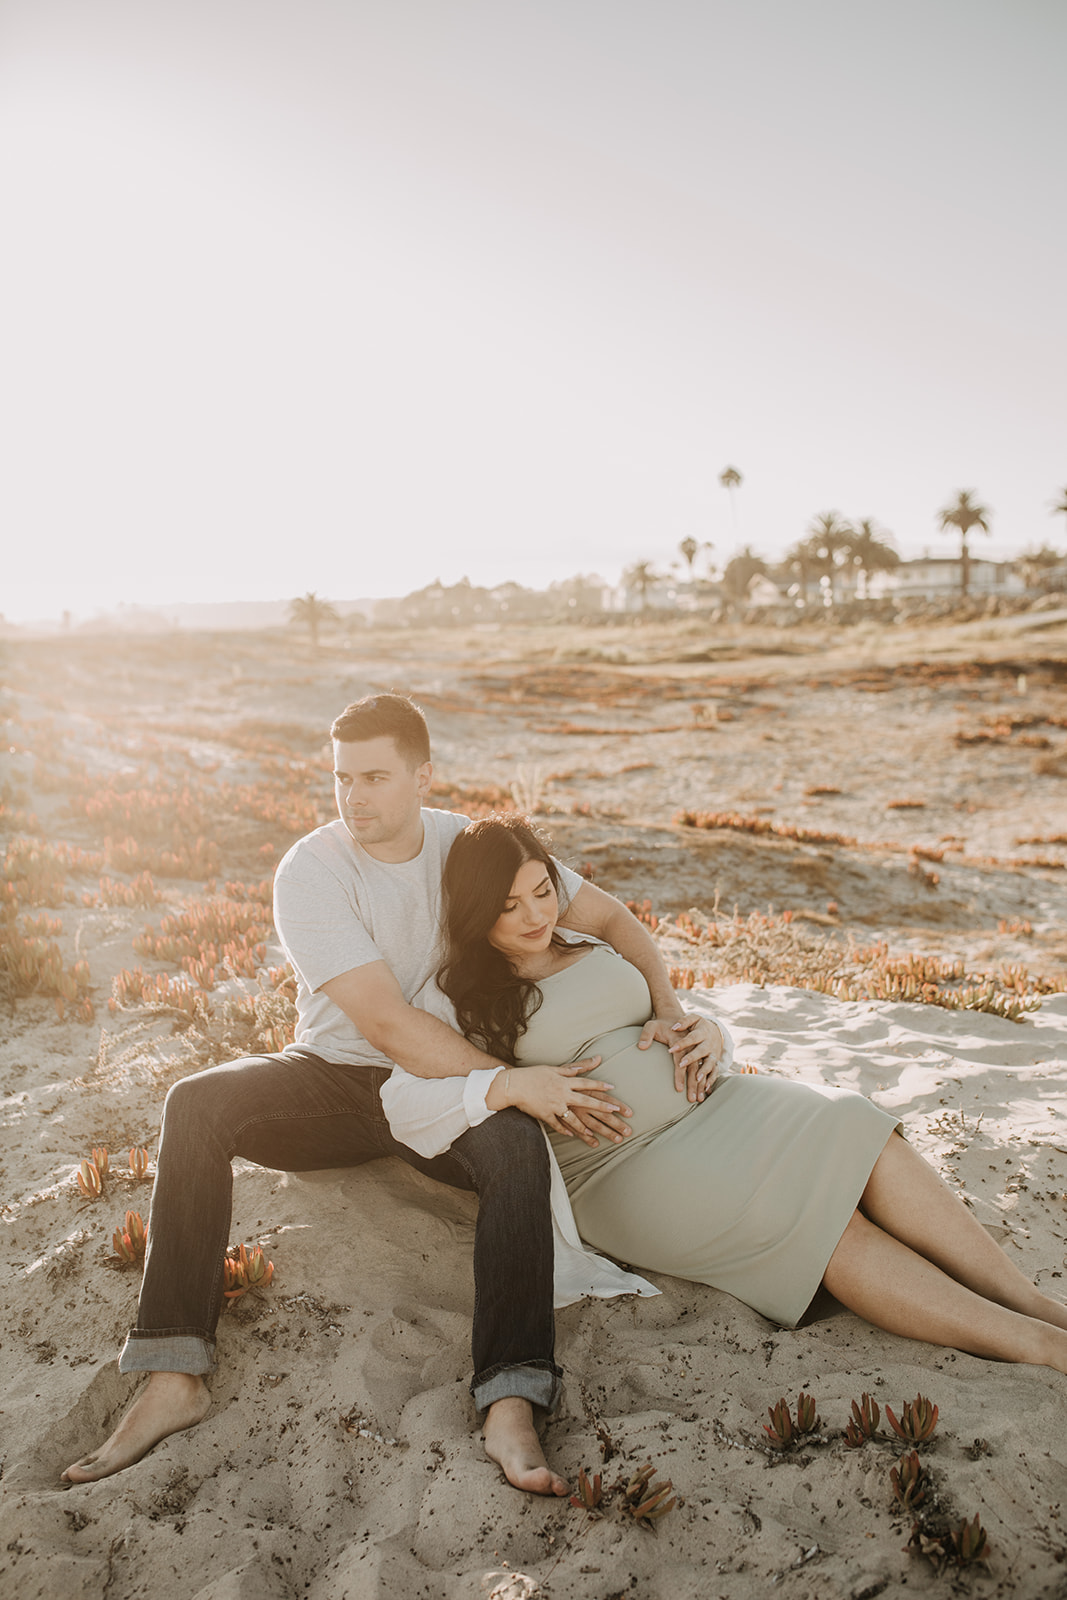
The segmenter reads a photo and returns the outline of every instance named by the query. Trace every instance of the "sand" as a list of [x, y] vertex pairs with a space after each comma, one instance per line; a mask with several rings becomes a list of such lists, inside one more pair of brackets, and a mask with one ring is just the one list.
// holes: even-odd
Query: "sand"
[[[277, 1277], [224, 1314], [210, 1416], [112, 1481], [64, 1489], [58, 1471], [103, 1438], [134, 1389], [113, 1362], [136, 1302], [137, 1272], [111, 1262], [111, 1234], [129, 1207], [147, 1213], [149, 1185], [114, 1176], [102, 1200], [83, 1200], [72, 1176], [93, 1145], [107, 1144], [117, 1170], [131, 1144], [153, 1150], [165, 1087], [210, 1052], [210, 1026], [176, 1031], [172, 1014], [106, 1009], [112, 979], [122, 968], [177, 969], [134, 953], [133, 937], [205, 892], [203, 878], [154, 878], [165, 899], [153, 908], [100, 903], [99, 871], [71, 867], [45, 916], [61, 918], [63, 959], [89, 962], [95, 1020], [59, 1019], [51, 997], [11, 997], [0, 1047], [3, 1112], [0, 1592], [32, 1597], [428, 1597], [802, 1597], [859, 1600], [949, 1586], [974, 1595], [1067, 1596], [1067, 1379], [1045, 1368], [1014, 1368], [880, 1334], [825, 1298], [800, 1330], [785, 1333], [723, 1294], [662, 1276], [659, 1299], [582, 1303], [559, 1314], [558, 1353], [568, 1381], [545, 1447], [562, 1472], [600, 1471], [608, 1487], [649, 1461], [681, 1498], [654, 1534], [632, 1521], [616, 1491], [602, 1516], [513, 1491], [482, 1455], [467, 1391], [474, 1201], [393, 1163], [299, 1178], [238, 1163], [232, 1240], [263, 1244]], [[101, 850], [106, 818], [74, 800], [120, 787], [232, 786], [207, 823], [221, 850], [218, 882], [261, 879], [307, 820], [266, 815], [256, 783], [301, 794], [326, 819], [331, 797], [318, 765], [324, 727], [340, 704], [374, 687], [410, 688], [425, 698], [446, 805], [520, 788], [566, 857], [622, 898], [650, 899], [668, 962], [697, 976], [687, 1002], [730, 1022], [742, 1066], [856, 1087], [890, 1110], [1016, 1261], [1053, 1294], [1067, 1282], [1067, 995], [1054, 989], [1067, 964], [1065, 871], [1066, 847], [1067, 771], [1067, 640], [1061, 623], [1033, 633], [984, 628], [788, 636], [702, 635], [696, 628], [373, 636], [312, 653], [286, 637], [23, 641], [6, 646], [6, 833]], [[975, 975], [1022, 964], [1049, 988], [1023, 1020], [889, 1000], [841, 1001], [776, 978], [809, 975], [848, 941], [958, 959]], [[986, 1565], [942, 1575], [907, 1545], [914, 1517], [895, 1509], [888, 1475], [902, 1449], [885, 1439], [849, 1450], [840, 1434], [862, 1392], [896, 1411], [921, 1392], [941, 1408], [925, 1460], [946, 1519], [980, 1518], [992, 1548]], [[761, 1443], [768, 1406], [805, 1388], [823, 1420], [815, 1441], [781, 1454]], [[681, 808], [765, 818], [788, 832], [701, 831], [673, 821]], [[745, 939], [772, 981], [739, 981]], [[849, 845], [787, 836], [790, 827], [854, 840]], [[693, 936], [711, 918], [724, 930], [719, 942]], [[264, 772], [262, 758], [304, 762]]]

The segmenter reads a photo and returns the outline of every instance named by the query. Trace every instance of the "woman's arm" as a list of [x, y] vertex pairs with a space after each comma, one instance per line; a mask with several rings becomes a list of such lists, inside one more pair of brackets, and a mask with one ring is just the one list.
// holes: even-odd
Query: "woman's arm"
[[715, 1021], [685, 1011], [672, 988], [665, 962], [647, 930], [619, 900], [587, 882], [576, 893], [559, 923], [572, 930], [602, 939], [641, 972], [649, 989], [654, 1011], [639, 1040], [639, 1048], [646, 1049], [656, 1040], [668, 1046], [674, 1059], [675, 1085], [677, 1092], [687, 1092], [690, 1102], [703, 1101], [730, 1050], [728, 1035]]

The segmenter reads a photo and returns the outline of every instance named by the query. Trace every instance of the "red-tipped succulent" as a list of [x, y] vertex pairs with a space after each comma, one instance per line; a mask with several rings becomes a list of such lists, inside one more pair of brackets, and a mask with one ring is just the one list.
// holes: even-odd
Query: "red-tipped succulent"
[[596, 1473], [591, 1480], [583, 1467], [578, 1474], [578, 1493], [570, 1497], [571, 1506], [582, 1508], [591, 1513], [597, 1513], [603, 1499], [602, 1474]]
[[917, 1452], [913, 1450], [908, 1454], [901, 1457], [897, 1466], [891, 1469], [890, 1476], [895, 1498], [904, 1509], [909, 1510], [920, 1505], [925, 1497], [928, 1480], [928, 1475], [922, 1465]]
[[815, 1402], [812, 1396], [802, 1391], [797, 1397], [795, 1427], [798, 1436], [815, 1432], [821, 1426], [821, 1420], [816, 1411]]
[[926, 1442], [935, 1430], [939, 1414], [938, 1407], [921, 1395], [917, 1395], [915, 1402], [905, 1402], [899, 1421], [887, 1403], [885, 1409], [886, 1415], [894, 1431], [903, 1441], [914, 1445]]
[[250, 1251], [242, 1244], [232, 1253], [228, 1253], [224, 1260], [224, 1299], [231, 1305], [251, 1289], [265, 1289], [273, 1282], [274, 1264], [266, 1259], [261, 1247], [256, 1245]]
[[971, 1522], [963, 1521], [959, 1528], [952, 1532], [951, 1537], [957, 1563], [961, 1567], [986, 1560], [991, 1552], [987, 1535], [980, 1522], [979, 1516], [977, 1513]]
[[94, 1159], [81, 1160], [76, 1176], [76, 1180], [79, 1190], [86, 1199], [93, 1200], [100, 1198], [103, 1191], [103, 1183], [100, 1171]]
[[864, 1391], [858, 1404], [854, 1399], [851, 1403], [851, 1418], [844, 1432], [844, 1442], [851, 1447], [859, 1447], [867, 1441], [877, 1437], [880, 1417], [880, 1409], [876, 1401]]
[[112, 1241], [115, 1254], [123, 1265], [135, 1265], [144, 1261], [147, 1239], [145, 1223], [139, 1213], [127, 1210], [123, 1226], [115, 1230]]
[[678, 1505], [677, 1498], [674, 1494], [672, 1481], [653, 1482], [655, 1469], [651, 1463], [647, 1463], [622, 1487], [626, 1509], [639, 1524], [654, 1531], [656, 1521]]
[[770, 1445], [775, 1449], [786, 1450], [794, 1441], [796, 1432], [787, 1400], [783, 1397], [773, 1407], [769, 1408], [770, 1426], [765, 1425], [763, 1430]]

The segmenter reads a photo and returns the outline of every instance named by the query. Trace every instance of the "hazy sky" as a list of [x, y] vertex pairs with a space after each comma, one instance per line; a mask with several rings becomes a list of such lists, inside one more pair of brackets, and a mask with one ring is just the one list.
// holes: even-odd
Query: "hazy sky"
[[[0, 11], [0, 539], [0, 611], [17, 620], [141, 601], [280, 598], [313, 589], [331, 598], [404, 593], [433, 579], [528, 583], [676, 557], [679, 539], [712, 540], [720, 560], [743, 541], [775, 557], [823, 510], [878, 520], [906, 554], [953, 550], [934, 514], [962, 487], [993, 509], [993, 538], [974, 537], [976, 555], [1067, 539], [1047, 507], [1067, 481], [1067, 99], [1063, 87], [1067, 10], [1061, 0], [141, 0], [6, 0]], [[736, 538], [718, 474], [729, 463], [743, 472]]]

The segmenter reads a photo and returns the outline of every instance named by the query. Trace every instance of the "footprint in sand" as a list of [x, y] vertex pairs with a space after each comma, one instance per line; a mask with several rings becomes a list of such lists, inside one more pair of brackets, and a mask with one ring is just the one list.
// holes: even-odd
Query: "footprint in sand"
[[22, 1456], [4, 1470], [5, 1483], [16, 1483], [22, 1488], [67, 1488], [59, 1482], [60, 1473], [71, 1463], [92, 1451], [112, 1432], [134, 1391], [130, 1380], [120, 1374], [113, 1360], [98, 1366], [74, 1406], [36, 1438]]
[[390, 1316], [378, 1322], [371, 1333], [370, 1344], [375, 1351], [390, 1361], [421, 1365], [451, 1342], [451, 1332], [443, 1332], [436, 1323], [432, 1312], [428, 1312], [426, 1307], [411, 1302], [394, 1305]]
[[434, 1311], [413, 1303], [397, 1303], [389, 1315], [378, 1320], [370, 1332], [366, 1354], [361, 1368], [378, 1418], [397, 1417], [413, 1396], [443, 1384], [451, 1384], [469, 1377], [470, 1320], [446, 1311]]

